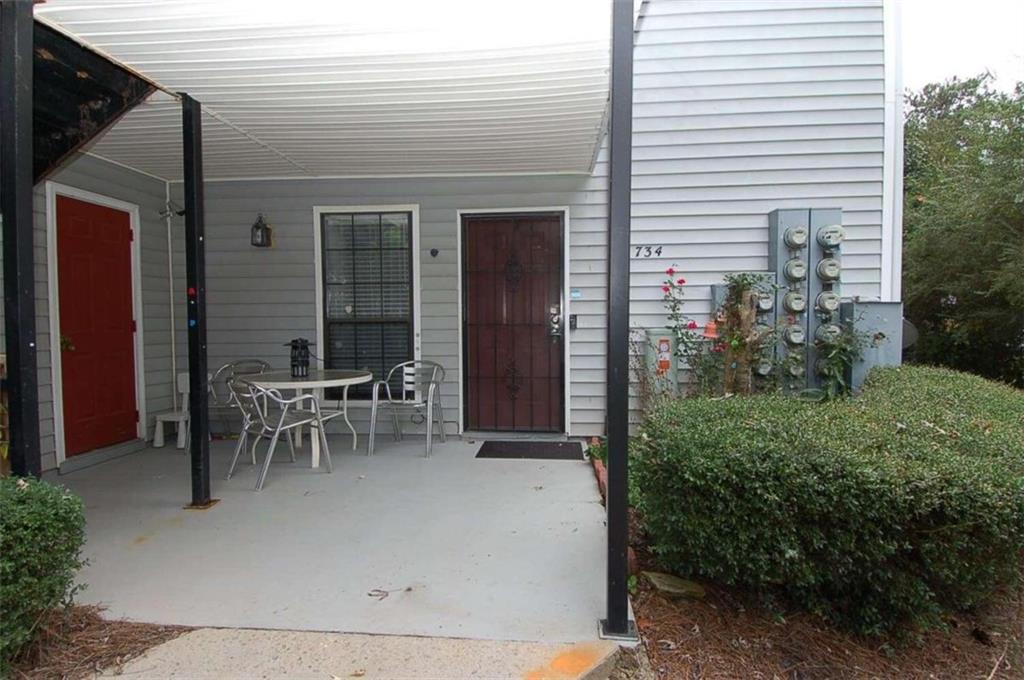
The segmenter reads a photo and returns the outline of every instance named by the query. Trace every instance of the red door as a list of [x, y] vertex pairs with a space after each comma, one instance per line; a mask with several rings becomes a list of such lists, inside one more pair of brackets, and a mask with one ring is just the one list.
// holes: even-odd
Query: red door
[[58, 195], [57, 212], [58, 283], [65, 448], [69, 456], [133, 439], [137, 436], [133, 304], [132, 290], [130, 217], [126, 212]]
[[563, 391], [562, 254], [562, 223], [560, 214], [465, 217], [463, 222], [465, 387], [464, 394], [468, 429], [487, 431], [563, 431], [564, 395]]

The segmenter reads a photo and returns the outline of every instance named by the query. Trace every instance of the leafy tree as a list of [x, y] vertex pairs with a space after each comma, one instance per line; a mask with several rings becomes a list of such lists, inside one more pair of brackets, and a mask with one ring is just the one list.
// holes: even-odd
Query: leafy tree
[[912, 359], [920, 363], [939, 364], [1024, 386], [1024, 83], [1018, 83], [1013, 95], [992, 90], [988, 74], [974, 78], [929, 85], [908, 97], [909, 111], [905, 126], [904, 261], [903, 294], [907, 315], [922, 333]]

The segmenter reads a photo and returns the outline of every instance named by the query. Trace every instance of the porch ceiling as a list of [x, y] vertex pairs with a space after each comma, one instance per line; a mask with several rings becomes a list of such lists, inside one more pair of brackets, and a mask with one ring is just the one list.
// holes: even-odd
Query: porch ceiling
[[[204, 157], [207, 178], [286, 176], [391, 176], [532, 173], [589, 173], [600, 138], [609, 90], [610, 3], [606, 0], [520, 0], [514, 3], [471, 0], [361, 2], [330, 0], [298, 0], [288, 3], [241, 0], [49, 0], [35, 8], [36, 16], [174, 91], [186, 91], [205, 106]], [[180, 109], [173, 97], [160, 93], [135, 109], [92, 147], [93, 153], [168, 179], [181, 179]]]

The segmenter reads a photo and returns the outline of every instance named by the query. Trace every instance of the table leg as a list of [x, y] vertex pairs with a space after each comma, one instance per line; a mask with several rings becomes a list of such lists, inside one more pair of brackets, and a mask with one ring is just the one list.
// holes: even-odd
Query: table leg
[[[295, 447], [300, 448], [302, 447], [302, 438], [303, 426], [295, 427], [294, 433], [294, 437], [295, 441], [294, 443]], [[305, 392], [300, 388], [296, 388], [295, 392], [296, 396], [300, 396]], [[316, 438], [312, 436], [314, 447], [316, 443], [315, 440]]]
[[310, 427], [311, 457], [312, 462], [311, 467], [316, 470], [319, 466], [320, 452], [320, 439], [319, 432], [313, 432], [314, 428]]
[[349, 386], [345, 385], [343, 389], [342, 411], [345, 422], [352, 433], [353, 440], [352, 447], [353, 451], [357, 449], [357, 434], [356, 430], [350, 421], [348, 417], [347, 409], [348, 405], [348, 398], [347, 398]]

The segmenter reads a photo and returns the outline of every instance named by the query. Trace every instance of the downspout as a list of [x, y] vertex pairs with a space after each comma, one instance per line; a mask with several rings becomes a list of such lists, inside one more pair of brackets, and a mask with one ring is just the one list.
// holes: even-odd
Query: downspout
[[175, 412], [178, 408], [178, 397], [176, 359], [176, 333], [173, 253], [172, 222], [173, 211], [171, 207], [170, 196], [170, 182], [165, 180], [165, 216], [168, 264], [168, 289], [170, 332], [170, 360], [172, 407]]
[[882, 229], [880, 298], [884, 301], [901, 301], [902, 260], [903, 160], [903, 129], [901, 27], [900, 4], [897, 0], [884, 0], [883, 17], [884, 95]]

